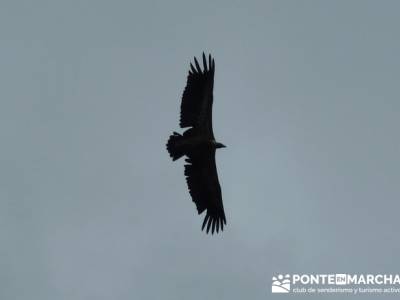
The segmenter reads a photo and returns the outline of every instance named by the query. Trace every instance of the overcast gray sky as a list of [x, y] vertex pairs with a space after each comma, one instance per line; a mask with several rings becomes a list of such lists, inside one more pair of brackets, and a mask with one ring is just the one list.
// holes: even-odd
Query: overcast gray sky
[[[389, 1], [20, 1], [2, 0], [0, 6], [0, 246], [0, 300], [163, 299], [271, 299], [271, 276], [280, 273], [398, 273], [400, 269], [399, 207], [400, 187], [399, 137], [400, 119], [399, 82], [400, 76], [399, 1]], [[172, 163], [165, 149], [168, 134], [178, 129], [179, 107], [190, 60], [204, 51], [212, 53], [216, 60], [214, 130], [217, 139], [229, 147], [217, 152], [217, 162], [228, 225], [222, 234], [211, 236], [200, 231], [202, 222], [189, 196], [183, 174], [183, 162]], [[344, 299], [344, 295], [332, 295], [326, 299]]]

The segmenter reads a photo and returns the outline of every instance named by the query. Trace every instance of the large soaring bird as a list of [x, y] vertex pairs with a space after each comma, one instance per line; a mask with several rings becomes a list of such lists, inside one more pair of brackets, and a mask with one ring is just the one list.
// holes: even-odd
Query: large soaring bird
[[183, 93], [181, 105], [180, 127], [185, 128], [189, 127], [182, 135], [175, 132], [169, 138], [167, 145], [167, 150], [174, 161], [185, 155], [187, 156], [185, 167], [185, 175], [191, 197], [197, 208], [198, 214], [206, 212], [202, 227], [202, 231], [207, 226], [207, 233], [211, 230], [212, 233], [222, 231], [223, 227], [226, 222], [222, 199], [221, 190], [218, 178], [215, 159], [216, 149], [225, 147], [224, 145], [216, 141], [214, 137], [212, 124], [213, 87], [214, 83], [215, 63], [210, 54], [208, 57], [208, 63], [205, 55], [203, 51], [203, 71], [196, 58], [194, 58], [195, 67], [191, 64], [187, 80], [187, 84]]

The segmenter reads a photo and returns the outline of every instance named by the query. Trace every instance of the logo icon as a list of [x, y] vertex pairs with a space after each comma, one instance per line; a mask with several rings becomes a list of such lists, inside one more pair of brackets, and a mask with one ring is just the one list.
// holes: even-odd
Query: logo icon
[[272, 279], [272, 293], [289, 293], [290, 291], [290, 276], [291, 275], [287, 274], [284, 276], [281, 274], [280, 273], [277, 277], [273, 276]]

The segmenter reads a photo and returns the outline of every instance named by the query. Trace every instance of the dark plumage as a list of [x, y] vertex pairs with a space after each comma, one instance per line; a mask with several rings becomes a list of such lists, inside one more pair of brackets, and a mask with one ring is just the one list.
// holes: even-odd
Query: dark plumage
[[212, 125], [212, 114], [213, 92], [215, 65], [214, 59], [208, 56], [208, 63], [205, 55], [203, 52], [203, 71], [195, 57], [194, 64], [190, 64], [190, 68], [185, 89], [182, 97], [180, 121], [180, 127], [185, 128], [190, 127], [182, 135], [175, 132], [170, 137], [167, 143], [167, 150], [174, 161], [185, 155], [187, 156], [185, 167], [185, 174], [190, 194], [199, 214], [206, 212], [202, 228], [202, 230], [206, 227], [207, 234], [211, 229], [211, 233], [222, 231], [226, 220], [223, 205], [220, 185], [218, 179], [215, 158], [216, 149], [225, 147], [224, 145], [215, 141]]

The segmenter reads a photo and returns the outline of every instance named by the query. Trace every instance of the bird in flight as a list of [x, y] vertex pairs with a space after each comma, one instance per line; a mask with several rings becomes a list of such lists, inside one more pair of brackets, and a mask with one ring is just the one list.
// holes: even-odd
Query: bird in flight
[[170, 136], [166, 146], [169, 153], [174, 161], [186, 155], [185, 174], [188, 187], [190, 194], [199, 214], [206, 212], [202, 227], [202, 231], [206, 227], [207, 234], [211, 229], [211, 233], [222, 231], [226, 220], [223, 205], [220, 185], [219, 183], [215, 159], [216, 149], [226, 147], [221, 143], [217, 142], [214, 137], [212, 125], [213, 88], [214, 84], [215, 63], [210, 54], [208, 57], [208, 64], [206, 56], [203, 51], [203, 71], [195, 56], [194, 61], [195, 66], [191, 63], [187, 79], [187, 83], [183, 93], [181, 104], [180, 128], [189, 128], [181, 134], [175, 132]]

